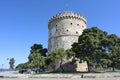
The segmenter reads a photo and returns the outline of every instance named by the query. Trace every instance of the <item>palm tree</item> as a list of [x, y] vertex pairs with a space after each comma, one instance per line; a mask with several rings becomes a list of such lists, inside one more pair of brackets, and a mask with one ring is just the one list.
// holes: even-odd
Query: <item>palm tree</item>
[[[51, 52], [52, 53], [48, 55], [48, 57], [51, 61], [55, 62], [59, 63], [60, 66], [59, 66], [62, 71], [63, 72], [64, 72], [63, 65], [62, 65], [64, 57], [65, 59], [66, 54], [65, 50], [62, 48], [58, 48], [60, 49], [57, 49]], [[54, 66], [54, 71], [56, 71], [55, 66], [56, 63], [52, 66]], [[60, 64], [59, 62], [60, 60]]]
[[10, 69], [13, 69], [14, 68], [14, 64], [15, 62], [14, 58], [11, 58], [9, 62], [10, 66]]

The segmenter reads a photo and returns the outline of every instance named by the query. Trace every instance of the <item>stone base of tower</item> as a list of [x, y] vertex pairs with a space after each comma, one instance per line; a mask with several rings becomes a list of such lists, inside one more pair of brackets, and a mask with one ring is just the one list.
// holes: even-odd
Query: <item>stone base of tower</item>
[[88, 70], [87, 62], [85, 61], [81, 63], [78, 62], [80, 61], [76, 61], [77, 66], [76, 69], [77, 72], [87, 72]]
[[57, 60], [53, 62], [49, 65], [48, 70], [52, 72], [63, 72], [61, 71], [68, 72], [87, 72], [88, 70], [87, 62], [85, 61], [80, 63], [80, 61], [78, 60], [74, 62], [72, 61], [74, 60], [64, 60], [62, 64], [62, 70], [60, 67], [60, 61]]

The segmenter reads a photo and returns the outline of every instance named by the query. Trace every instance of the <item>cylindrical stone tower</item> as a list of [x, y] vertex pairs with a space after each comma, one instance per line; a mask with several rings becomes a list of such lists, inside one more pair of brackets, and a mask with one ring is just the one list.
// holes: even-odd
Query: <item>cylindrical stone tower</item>
[[85, 18], [86, 17], [84, 17], [79, 14], [72, 12], [63, 12], [59, 14], [58, 14], [55, 16], [54, 16], [50, 19], [48, 24], [49, 32], [48, 48], [48, 53], [50, 53], [54, 50], [58, 48], [64, 48], [65, 50], [71, 48], [71, 46], [74, 42], [78, 42], [78, 38], [82, 33], [85, 28], [86, 28], [86, 24], [87, 22]]

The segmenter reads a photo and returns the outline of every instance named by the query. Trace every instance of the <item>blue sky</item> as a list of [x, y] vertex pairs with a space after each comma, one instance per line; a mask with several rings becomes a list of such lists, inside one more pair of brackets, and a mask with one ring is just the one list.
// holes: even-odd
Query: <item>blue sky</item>
[[113, 34], [112, 33], [117, 35], [120, 36], [119, 29], [120, 31], [120, 0], [0, 0], [0, 68], [2, 67], [2, 63], [4, 68], [8, 68], [8, 62], [7, 58], [11, 58], [14, 57], [16, 62], [15, 65], [19, 64], [20, 63], [27, 62], [28, 59], [27, 58], [30, 52], [30, 45], [31, 47], [34, 43], [43, 44], [44, 47], [47, 47], [48, 35], [48, 22], [50, 18], [56, 14], [57, 14], [64, 11], [72, 11], [80, 14], [86, 17], [87, 19], [87, 27], [89, 28], [93, 26], [97, 26], [101, 29], [108, 32], [109, 34]]

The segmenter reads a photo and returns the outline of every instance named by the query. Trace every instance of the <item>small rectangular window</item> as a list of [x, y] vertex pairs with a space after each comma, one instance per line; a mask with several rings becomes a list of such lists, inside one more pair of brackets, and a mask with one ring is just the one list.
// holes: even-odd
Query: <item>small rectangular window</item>
[[76, 33], [77, 34], [78, 34], [77, 30]]

